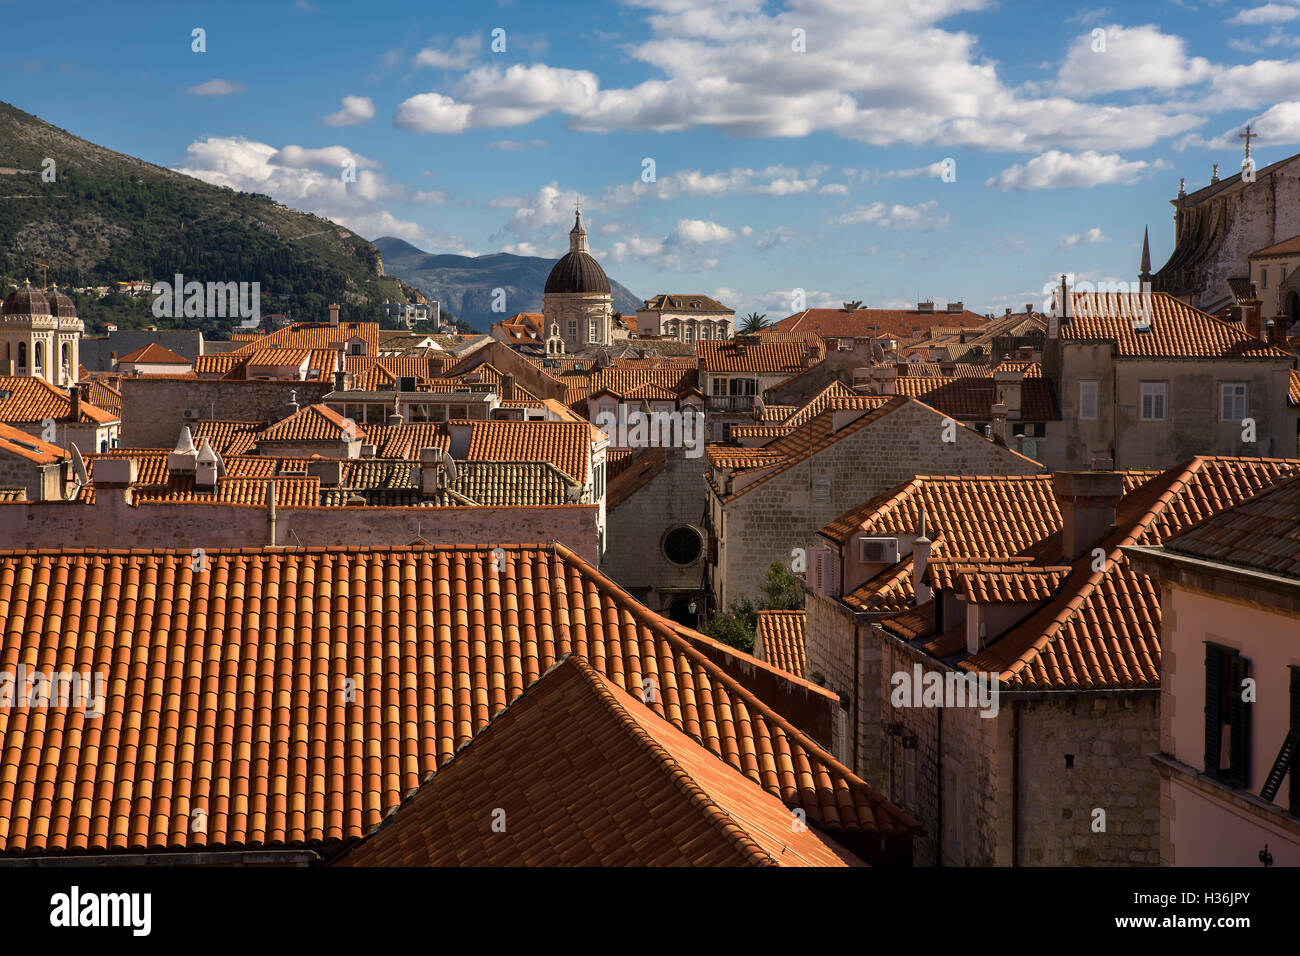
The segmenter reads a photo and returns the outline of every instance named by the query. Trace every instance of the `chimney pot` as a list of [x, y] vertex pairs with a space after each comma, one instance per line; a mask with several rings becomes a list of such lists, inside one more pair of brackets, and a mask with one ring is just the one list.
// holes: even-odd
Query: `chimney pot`
[[1062, 516], [1062, 551], [1066, 560], [1072, 562], [1094, 547], [1110, 533], [1115, 523], [1117, 504], [1123, 493], [1123, 473], [1111, 471], [1091, 471], [1087, 472], [1058, 472], [1052, 475], [1053, 494], [1057, 500]]
[[338, 304], [331, 304], [328, 306], [329, 312], [329, 320], [331, 326], [336, 327], [339, 325], [339, 310], [340, 308]]

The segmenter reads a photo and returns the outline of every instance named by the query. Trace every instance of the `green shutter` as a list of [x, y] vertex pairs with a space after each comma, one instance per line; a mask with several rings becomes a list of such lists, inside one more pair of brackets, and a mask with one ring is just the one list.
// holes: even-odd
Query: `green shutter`
[[1208, 644], [1206, 648], [1205, 677], [1205, 774], [1213, 778], [1218, 779], [1220, 764], [1221, 728], [1220, 705], [1220, 651], [1216, 645]]

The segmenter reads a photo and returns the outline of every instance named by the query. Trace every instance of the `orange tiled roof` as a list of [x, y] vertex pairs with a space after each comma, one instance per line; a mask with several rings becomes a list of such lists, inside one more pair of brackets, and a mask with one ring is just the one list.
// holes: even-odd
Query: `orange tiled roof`
[[[1253, 495], [1300, 467], [1300, 460], [1199, 457], [1161, 473], [1124, 472], [1124, 493], [1117, 506], [1116, 532], [1097, 544], [1105, 557], [1102, 571], [1095, 571], [1093, 548], [1074, 561], [1046, 604], [1000, 636], [990, 635], [990, 643], [980, 653], [963, 657], [957, 665], [964, 669], [999, 673], [1009, 687], [1066, 689], [1157, 686], [1159, 679], [1160, 597], [1155, 583], [1132, 569], [1121, 548], [1131, 545], [1156, 544]], [[821, 531], [827, 538], [844, 542], [859, 528], [871, 535], [915, 533], [922, 505], [938, 558], [988, 564], [990, 559], [1026, 557], [1056, 580], [1062, 573], [1059, 509], [1051, 492], [1050, 475], [996, 477], [920, 477], [875, 499], [873, 507], [855, 510]], [[960, 626], [925, 645], [937, 657], [962, 653], [965, 645]], [[850, 595], [854, 607], [870, 602], [872, 581]], [[890, 579], [887, 586], [911, 592], [910, 579]], [[902, 614], [904, 630], [910, 631], [912, 610]]]
[[1290, 357], [1287, 351], [1251, 338], [1239, 327], [1211, 316], [1166, 293], [1158, 292], [1151, 295], [1150, 331], [1139, 332], [1133, 327], [1143, 319], [1142, 295], [1127, 293], [1072, 293], [1073, 317], [1060, 328], [1062, 338], [1068, 340], [1109, 340], [1114, 342], [1117, 356], [1123, 358], [1205, 358], [1226, 357], [1272, 359]]
[[353, 338], [360, 338], [367, 341], [371, 355], [378, 351], [379, 325], [374, 322], [348, 323], [342, 321], [337, 327], [324, 323], [293, 323], [268, 334], [250, 339], [247, 344], [229, 354], [245, 356], [274, 344], [283, 349], [328, 349], [336, 351], [339, 345]]
[[[63, 422], [71, 417], [71, 400], [68, 393], [40, 378], [32, 376], [0, 376], [0, 421], [12, 423], [28, 423], [41, 422], [48, 417]], [[83, 400], [78, 423], [102, 425], [119, 423], [119, 417]]]
[[776, 335], [768, 333], [760, 337], [741, 336], [733, 339], [697, 341], [696, 349], [700, 370], [711, 372], [759, 372], [797, 374], [805, 369], [803, 358], [806, 349], [810, 353], [809, 364], [816, 364], [824, 358], [825, 346], [816, 336]]
[[16, 455], [34, 464], [41, 465], [51, 464], [69, 457], [71, 453], [59, 447], [44, 441], [8, 424], [0, 423], [0, 450]]
[[246, 454], [252, 451], [259, 437], [259, 432], [266, 427], [267, 423], [210, 419], [201, 419], [187, 423], [196, 447], [200, 446], [203, 438], [207, 438], [215, 451], [221, 456]]
[[1288, 404], [1295, 406], [1300, 406], [1300, 371], [1294, 369], [1290, 371], [1289, 384]]
[[479, 461], [516, 462], [548, 461], [580, 485], [585, 485], [590, 479], [589, 463], [593, 428], [588, 423], [539, 421], [521, 422], [493, 421], [471, 421], [471, 434], [466, 459]]
[[[85, 671], [105, 677], [102, 717], [71, 707], [0, 709], [0, 850], [10, 854], [309, 845], [359, 838], [565, 654], [581, 653], [610, 683], [638, 693], [649, 679], [656, 690], [650, 709], [824, 831], [908, 837], [918, 826], [692, 646], [669, 621], [645, 608], [564, 546], [503, 545], [506, 567], [498, 571], [500, 552], [484, 546], [211, 550], [197, 571], [189, 551], [33, 551], [0, 553], [0, 608], [7, 625], [0, 639], [0, 669], [10, 673], [20, 662], [36, 671]], [[207, 826], [192, 825], [201, 809]]]
[[[557, 663], [465, 745], [372, 833], [334, 865], [355, 866], [506, 866], [712, 866], [745, 865], [839, 866], [860, 861], [810, 829], [792, 827], [790, 809], [580, 659], [572, 655]], [[502, 835], [483, 826], [484, 814], [499, 807], [508, 823]]]
[[261, 431], [257, 437], [257, 442], [344, 441], [347, 434], [361, 435], [362, 428], [324, 404], [313, 404], [305, 407]]
[[777, 332], [814, 333], [830, 338], [841, 337], [915, 336], [927, 332], [932, 326], [957, 323], [962, 327], [975, 328], [988, 323], [986, 318], [968, 310], [956, 314], [942, 310], [924, 313], [917, 310], [863, 308], [850, 312], [842, 309], [814, 308], [804, 310], [777, 321], [761, 334]]
[[1166, 542], [1164, 546], [1167, 551], [1271, 574], [1300, 578], [1300, 475], [1293, 475], [1260, 494], [1223, 511]]
[[[992, 407], [997, 401], [997, 382], [989, 376], [953, 377], [931, 377], [907, 375], [898, 377], [895, 382], [896, 393], [916, 398], [947, 415], [963, 421], [992, 419]], [[1021, 382], [1021, 412], [1019, 420], [1042, 421], [1059, 419], [1051, 380], [1041, 377], [1027, 378]]]
[[925, 575], [937, 589], [954, 592], [971, 604], [1036, 603], [1050, 599], [1072, 571], [1069, 566], [1034, 567], [1028, 557], [993, 560], [934, 559], [927, 563]]
[[807, 613], [803, 610], [793, 611], [759, 610], [757, 614], [757, 638], [763, 649], [763, 659], [771, 665], [801, 678], [805, 677], [806, 662], [805, 653], [805, 632]]
[[119, 388], [99, 379], [82, 379], [80, 382], [87, 400], [93, 405], [120, 419], [122, 407], [122, 398]]
[[407, 459], [419, 461], [421, 449], [434, 448], [444, 451], [448, 451], [450, 439], [444, 423], [430, 422], [405, 422], [399, 425], [373, 424], [358, 426], [363, 432], [367, 443], [375, 446], [376, 459]]
[[192, 366], [191, 361], [157, 343], [148, 343], [148, 344], [118, 359], [118, 364], [128, 363], [141, 364], [159, 364]]

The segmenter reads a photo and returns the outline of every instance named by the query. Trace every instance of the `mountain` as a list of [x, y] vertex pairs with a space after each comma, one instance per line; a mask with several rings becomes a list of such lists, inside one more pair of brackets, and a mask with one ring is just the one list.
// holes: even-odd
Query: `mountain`
[[[388, 271], [430, 298], [438, 300], [462, 320], [486, 332], [492, 323], [518, 312], [541, 312], [544, 284], [556, 260], [500, 253], [474, 257], [429, 254], [399, 238], [381, 237], [373, 242], [382, 255]], [[645, 301], [611, 278], [612, 305], [615, 311], [630, 314], [643, 306]], [[495, 289], [505, 289], [504, 312], [492, 310]]]
[[[112, 286], [120, 280], [170, 280], [176, 272], [199, 282], [260, 282], [262, 315], [286, 311], [301, 319], [324, 319], [329, 302], [340, 301], [346, 320], [380, 320], [382, 301], [419, 301], [418, 293], [385, 272], [380, 251], [364, 238], [328, 220], [284, 206], [265, 196], [213, 185], [88, 142], [8, 104], [0, 102], [0, 280], [7, 283], [50, 280], [65, 288]], [[152, 296], [138, 298], [112, 294], [102, 299], [93, 293], [73, 296], [90, 332], [113, 320], [123, 328], [145, 326], [202, 328], [205, 334], [225, 338], [237, 319], [156, 319], [151, 313]], [[48, 158], [53, 160], [53, 181], [44, 181]]]

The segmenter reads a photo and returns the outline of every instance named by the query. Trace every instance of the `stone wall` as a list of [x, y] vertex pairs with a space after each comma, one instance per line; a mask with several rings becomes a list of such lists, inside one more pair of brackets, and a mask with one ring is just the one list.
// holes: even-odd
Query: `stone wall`
[[[404, 546], [421, 538], [434, 544], [517, 543], [561, 542], [594, 566], [597, 562], [596, 505], [542, 507], [387, 508], [383, 507], [278, 508], [274, 543], [283, 546]], [[187, 503], [148, 503], [137, 506], [126, 504], [113, 489], [99, 488], [94, 505], [60, 502], [20, 502], [0, 504], [0, 549], [57, 548], [205, 548], [258, 547], [271, 543], [266, 509], [260, 506]]]
[[301, 408], [319, 402], [322, 396], [332, 389], [332, 383], [292, 381], [231, 381], [188, 379], [143, 379], [122, 379], [122, 445], [134, 447], [174, 447], [182, 427], [191, 422], [186, 417], [186, 409], [198, 409], [199, 417], [241, 421], [279, 421], [293, 411], [289, 405], [291, 394]]
[[[1030, 474], [1042, 471], [1042, 466], [982, 437], [972, 430], [957, 426], [953, 443], [940, 440], [946, 417], [916, 401], [907, 403], [725, 504], [711, 494], [712, 527], [719, 528], [718, 511], [725, 511], [725, 536], [720, 534], [718, 565], [713, 581], [715, 602], [720, 607], [745, 597], [757, 603], [768, 568], [778, 561], [790, 567], [792, 549], [818, 546], [817, 530], [880, 493], [918, 475]], [[829, 479], [828, 501], [814, 501], [814, 482]]]
[[[708, 462], [703, 457], [689, 458], [682, 448], [663, 449], [664, 467], [658, 474], [615, 507], [608, 509], [607, 546], [602, 570], [652, 610], [665, 611], [673, 601], [688, 596], [699, 596], [698, 607], [703, 608], [702, 592], [705, 562], [707, 558], [707, 488], [704, 477]], [[661, 546], [668, 531], [681, 526], [689, 526], [699, 530], [704, 547], [698, 561], [681, 567], [668, 560]]]

